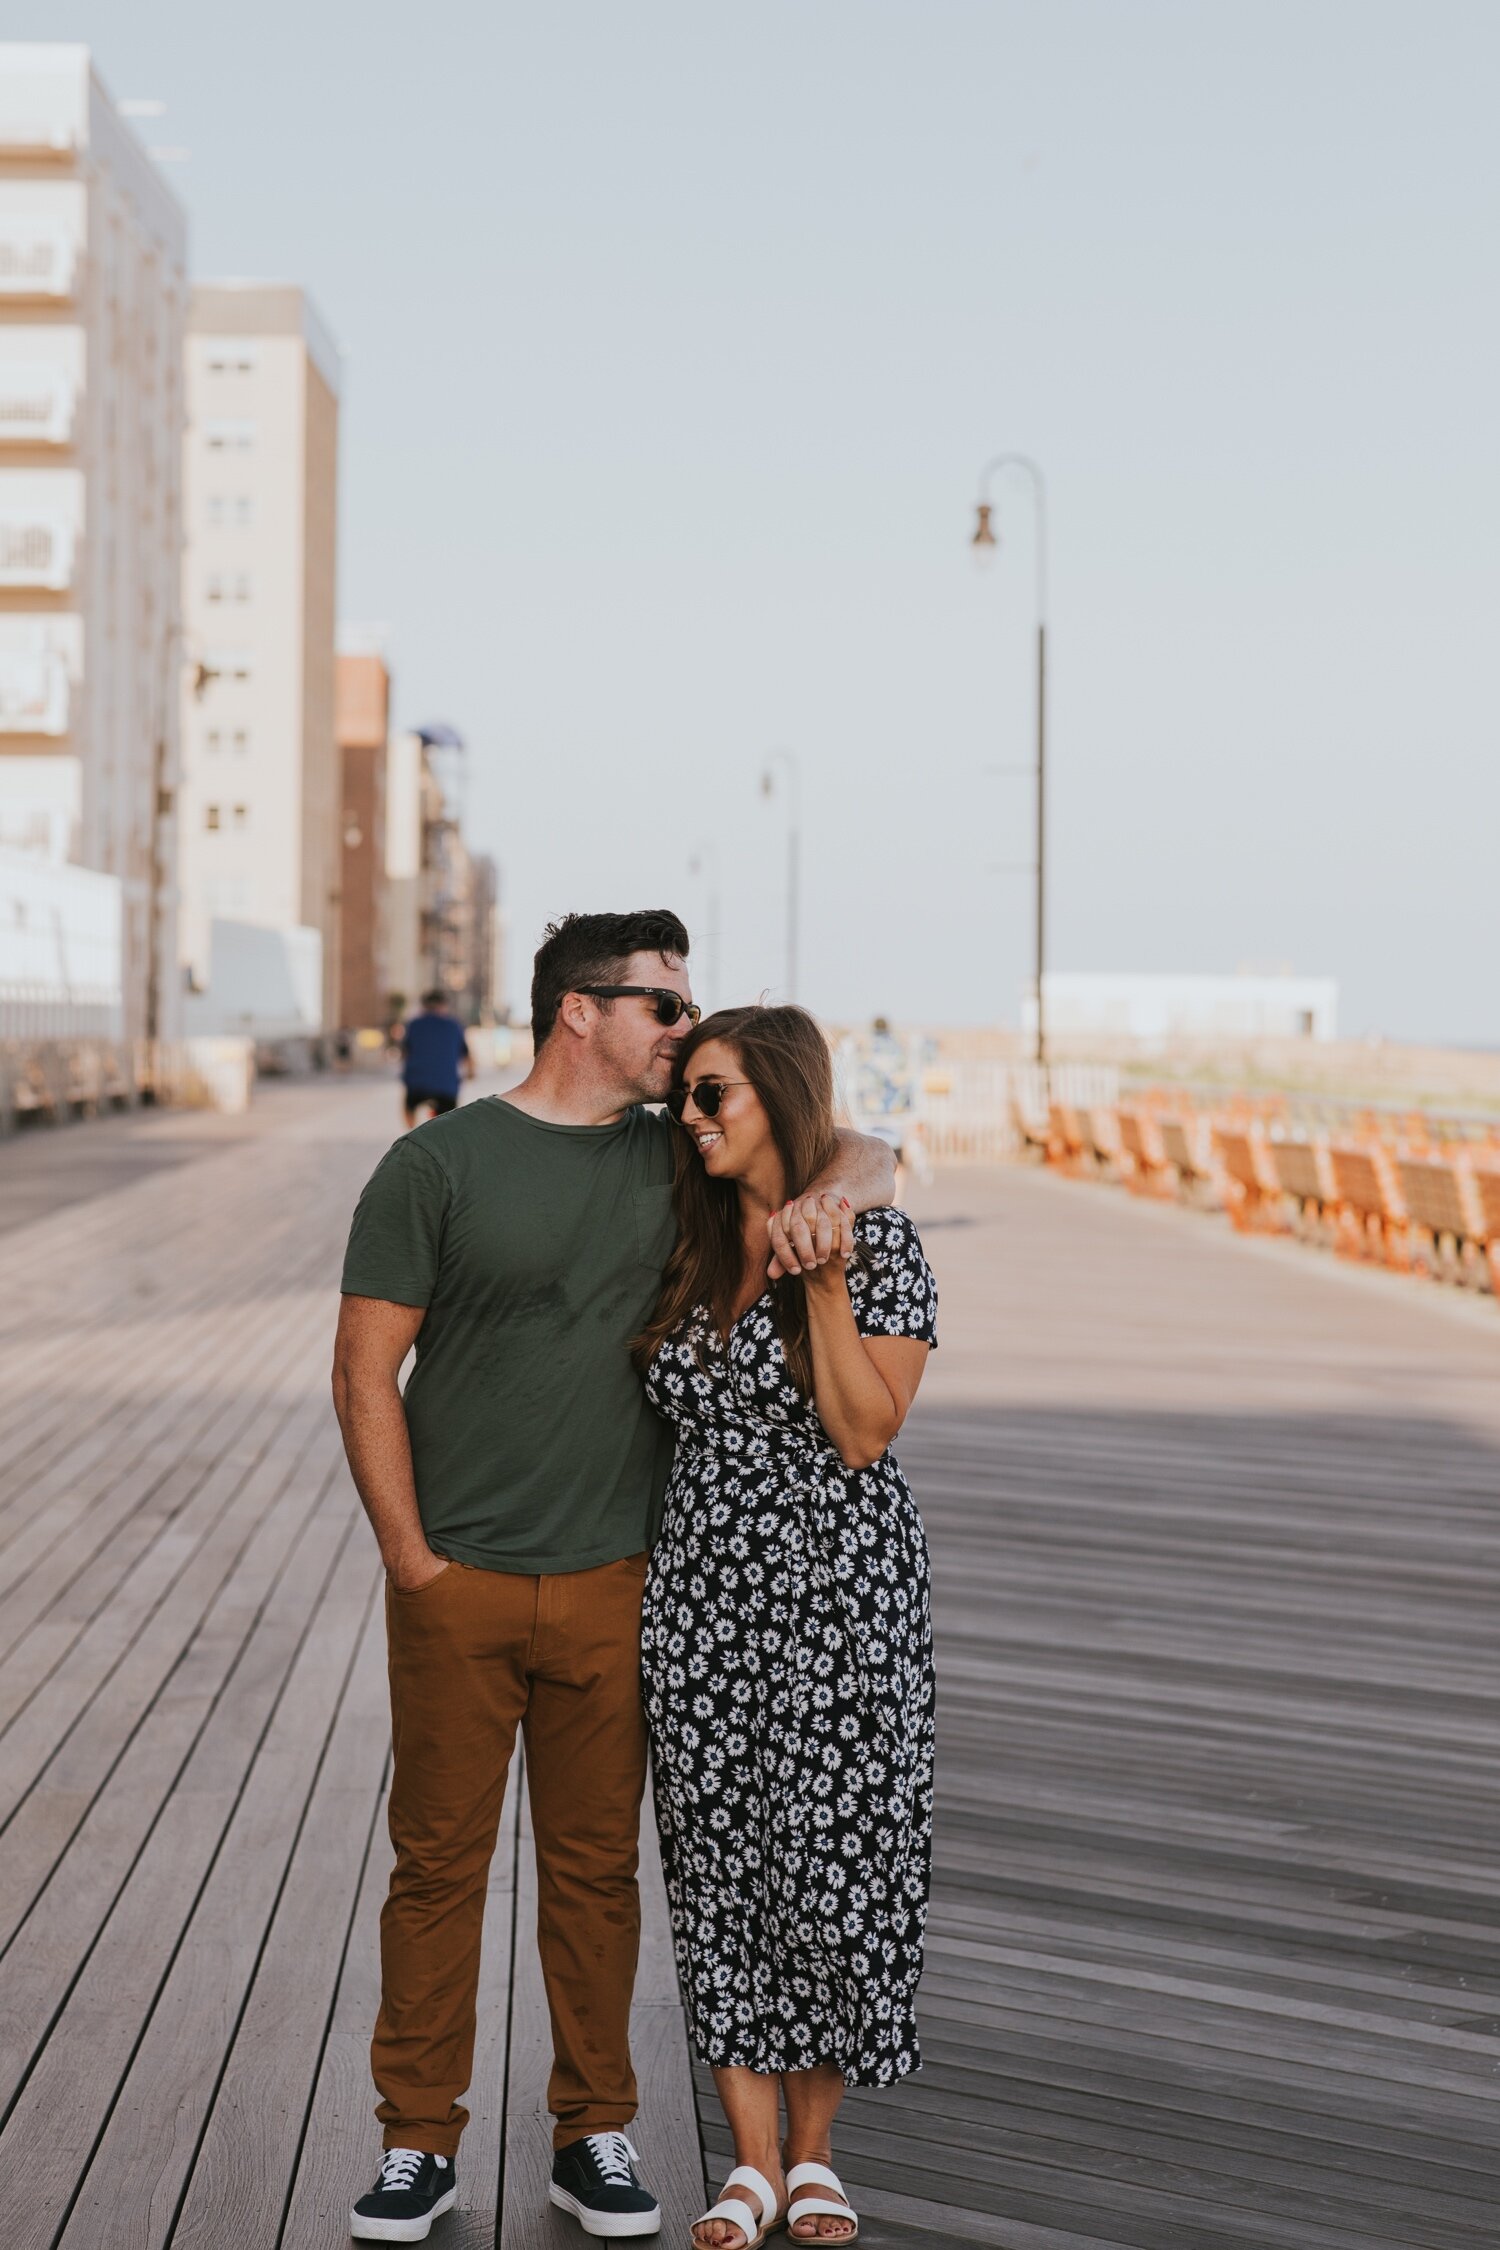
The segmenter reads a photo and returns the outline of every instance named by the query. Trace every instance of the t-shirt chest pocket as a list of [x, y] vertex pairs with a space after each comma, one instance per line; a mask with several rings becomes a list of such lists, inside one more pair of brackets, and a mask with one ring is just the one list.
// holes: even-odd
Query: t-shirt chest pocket
[[675, 1224], [672, 1206], [672, 1190], [670, 1186], [637, 1187], [632, 1193], [637, 1259], [659, 1274], [664, 1267], [675, 1241]]

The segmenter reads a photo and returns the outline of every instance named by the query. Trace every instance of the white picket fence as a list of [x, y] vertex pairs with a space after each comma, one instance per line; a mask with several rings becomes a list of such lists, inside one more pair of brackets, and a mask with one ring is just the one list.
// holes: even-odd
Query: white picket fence
[[1017, 1107], [1040, 1126], [1046, 1123], [1049, 1100], [1075, 1107], [1112, 1106], [1119, 1101], [1120, 1074], [1117, 1066], [1069, 1062], [1051, 1066], [1044, 1072], [1039, 1066], [973, 1058], [929, 1061], [920, 1071], [919, 1132], [927, 1158], [932, 1164], [1001, 1162], [1015, 1158], [1022, 1146], [1014, 1118]]

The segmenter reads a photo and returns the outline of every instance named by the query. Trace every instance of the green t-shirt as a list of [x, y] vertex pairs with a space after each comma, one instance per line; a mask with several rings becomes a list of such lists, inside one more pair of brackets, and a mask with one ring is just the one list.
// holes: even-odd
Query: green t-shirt
[[404, 1401], [423, 1527], [435, 1552], [482, 1567], [531, 1574], [579, 1571], [640, 1552], [655, 1538], [670, 1459], [670, 1434], [648, 1405], [627, 1348], [653, 1309], [672, 1240], [672, 1128], [663, 1117], [635, 1107], [612, 1126], [576, 1127], [542, 1122], [492, 1096], [416, 1128], [392, 1146], [368, 1182], [354, 1214], [342, 1277], [343, 1292], [426, 1308]]

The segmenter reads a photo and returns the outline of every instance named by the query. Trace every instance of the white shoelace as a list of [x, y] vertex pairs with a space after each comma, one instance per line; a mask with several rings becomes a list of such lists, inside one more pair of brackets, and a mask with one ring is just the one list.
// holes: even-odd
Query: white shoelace
[[378, 2186], [380, 2192], [405, 2190], [412, 2186], [424, 2160], [425, 2152], [403, 2148], [395, 2148], [385, 2152]]
[[587, 2142], [605, 2185], [634, 2185], [630, 2169], [631, 2163], [638, 2160], [638, 2155], [626, 2135], [618, 2130], [586, 2136]]

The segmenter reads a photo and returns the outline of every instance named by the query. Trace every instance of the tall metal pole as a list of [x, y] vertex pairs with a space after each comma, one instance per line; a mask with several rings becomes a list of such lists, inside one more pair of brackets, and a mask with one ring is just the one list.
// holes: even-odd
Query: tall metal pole
[[1046, 870], [1047, 620], [1048, 596], [1046, 487], [1041, 468], [1031, 457], [1018, 453], [1002, 453], [987, 463], [980, 478], [978, 520], [973, 542], [977, 549], [994, 548], [998, 543], [992, 527], [991, 479], [1009, 469], [1023, 474], [1032, 489], [1036, 603], [1036, 679], [1035, 838], [1035, 925], [1034, 936], [1036, 1029], [1035, 1060], [1045, 1074], [1048, 1063], [1044, 990], [1046, 950]]

